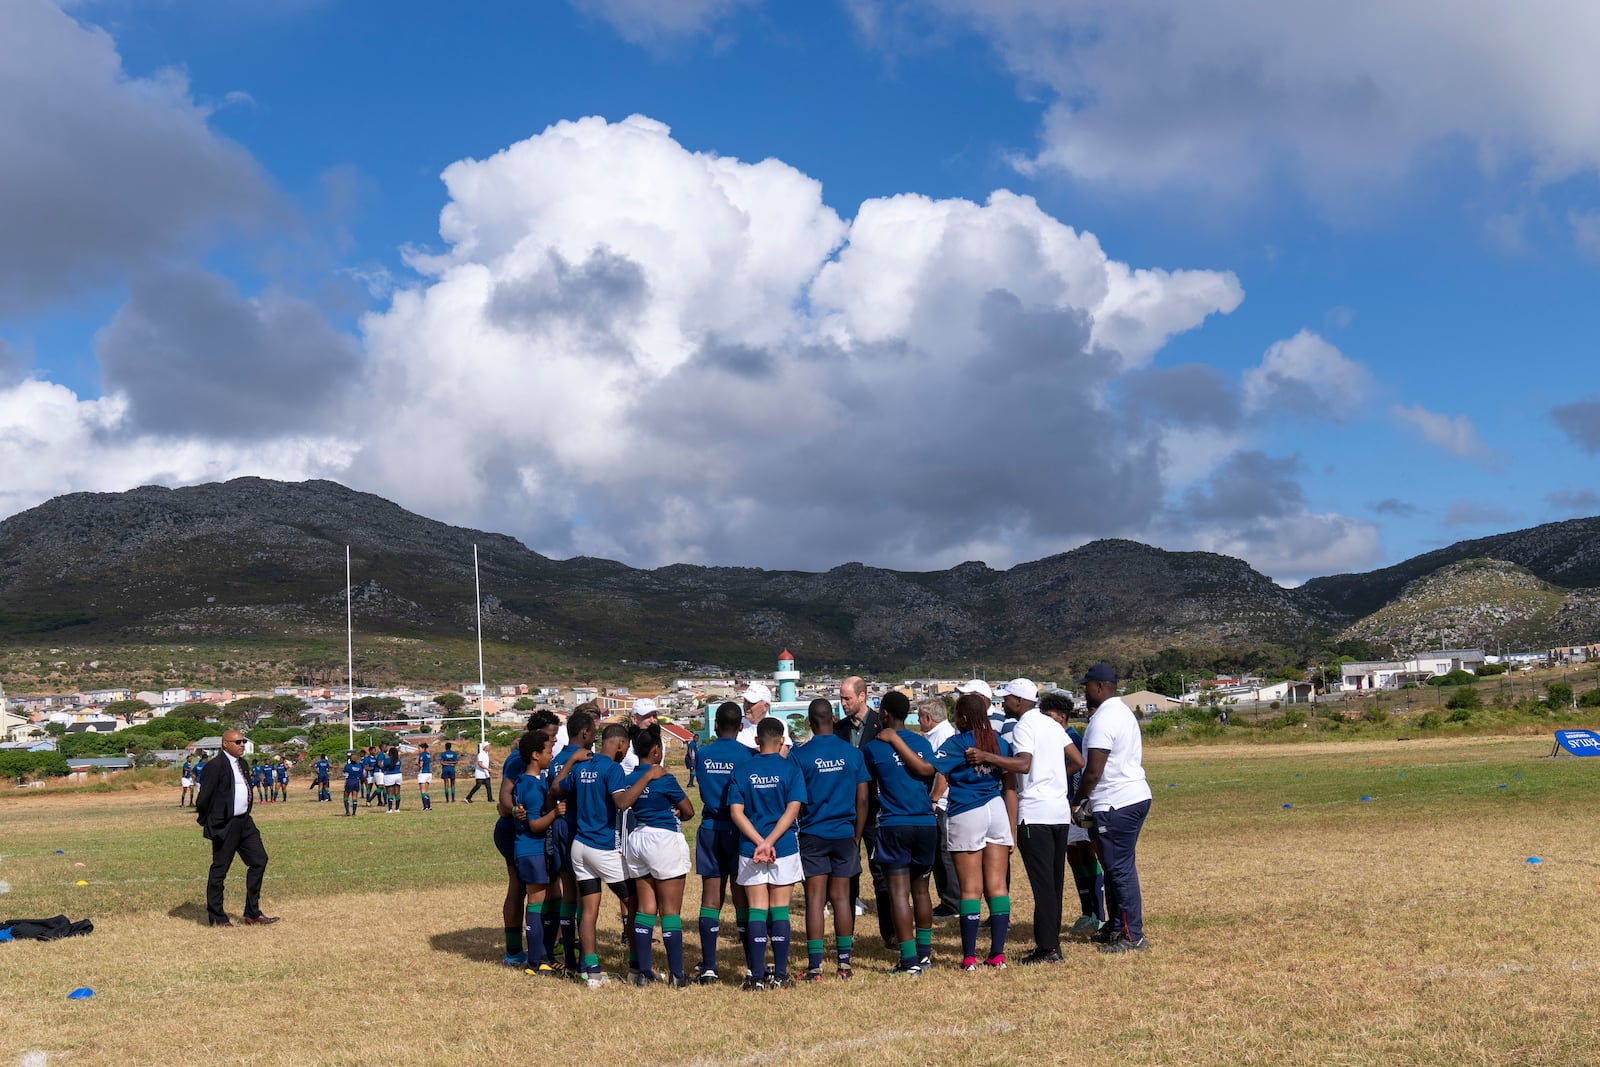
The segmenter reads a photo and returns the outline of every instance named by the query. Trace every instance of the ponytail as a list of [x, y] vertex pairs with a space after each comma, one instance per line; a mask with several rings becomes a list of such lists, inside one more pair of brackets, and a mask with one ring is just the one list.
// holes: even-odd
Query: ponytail
[[955, 711], [957, 716], [964, 724], [969, 725], [974, 738], [974, 747], [991, 754], [998, 754], [999, 750], [998, 740], [991, 726], [988, 714], [990, 702], [979, 693], [965, 693], [957, 700]]

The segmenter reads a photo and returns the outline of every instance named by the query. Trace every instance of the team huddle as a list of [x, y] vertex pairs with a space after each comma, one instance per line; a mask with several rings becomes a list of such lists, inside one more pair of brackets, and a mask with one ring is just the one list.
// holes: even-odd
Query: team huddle
[[[342, 770], [344, 814], [351, 817], [358, 813], [364, 800], [367, 806], [381, 800], [387, 814], [401, 811], [403, 787], [403, 760], [398, 746], [392, 746], [386, 751], [375, 745], [348, 753]], [[434, 757], [427, 742], [419, 745], [416, 760], [416, 779], [422, 811], [432, 811], [432, 789]], [[446, 803], [455, 803], [456, 768], [460, 757], [448, 740], [438, 757], [441, 781]], [[331, 800], [329, 789], [330, 764], [325, 756], [315, 762], [313, 787], [319, 790], [319, 800]]]
[[[759, 682], [714, 710], [714, 740], [690, 748], [690, 787], [698, 786], [700, 822], [692, 854], [680, 827], [697, 812], [695, 802], [663, 763], [664, 749], [653, 700], [636, 701], [630, 724], [600, 725], [598, 706], [580, 705], [563, 724], [550, 712], [536, 711], [503, 768], [494, 840], [507, 865], [505, 962], [536, 976], [566, 976], [598, 988], [615, 980], [602, 969], [596, 926], [606, 890], [620, 906], [627, 945], [626, 982], [675, 986], [717, 983], [722, 914], [730, 897], [745, 969], [740, 988], [751, 991], [792, 987], [792, 890], [804, 882], [805, 966], [798, 980], [823, 981], [830, 909], [835, 978], [852, 976], [861, 844], [866, 841], [882, 939], [898, 957], [889, 973], [914, 977], [933, 965], [932, 936], [935, 918], [960, 917], [961, 970], [1004, 970], [1010, 925], [1010, 854], [1019, 842], [1035, 900], [1035, 949], [1023, 962], [1059, 962], [1063, 870], [1069, 860], [1083, 913], [1071, 932], [1093, 935], [1105, 952], [1145, 950], [1133, 849], [1151, 797], [1140, 764], [1138, 722], [1102, 680], [1110, 669], [1097, 667], [1085, 678], [1092, 720], [1084, 738], [1068, 734], [1061, 709], [1047, 716], [1032, 683], [1020, 678], [1002, 688], [1004, 717], [996, 722], [986, 684], [963, 685], [948, 724], [941, 703], [918, 714], [924, 734], [906, 729], [912, 703], [902, 692], [888, 691], [868, 720], [861, 680], [848, 679], [841, 694], [847, 714], [836, 721], [831, 701], [814, 699], [807, 710], [811, 739], [792, 747], [784, 722], [766, 713], [772, 694]], [[698, 964], [686, 965], [682, 905], [690, 870], [701, 879]], [[930, 879], [951, 902], [936, 913]], [[663, 969], [653, 955], [659, 926]], [[988, 940], [978, 945], [987, 909]]]

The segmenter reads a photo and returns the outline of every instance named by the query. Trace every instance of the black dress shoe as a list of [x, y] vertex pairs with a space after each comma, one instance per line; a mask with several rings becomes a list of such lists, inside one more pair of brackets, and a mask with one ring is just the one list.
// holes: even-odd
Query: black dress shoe
[[270, 917], [262, 915], [251, 916], [245, 915], [241, 920], [244, 925], [268, 925], [276, 923], [280, 921], [279, 917]]

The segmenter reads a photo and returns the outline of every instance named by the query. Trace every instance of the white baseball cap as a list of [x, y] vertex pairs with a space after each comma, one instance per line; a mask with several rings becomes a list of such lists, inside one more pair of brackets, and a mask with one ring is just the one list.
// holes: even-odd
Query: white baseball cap
[[1002, 686], [999, 691], [999, 696], [1014, 695], [1024, 700], [1037, 703], [1038, 697], [1038, 689], [1034, 682], [1025, 678], [1016, 678]]
[[772, 699], [771, 690], [764, 684], [754, 681], [741, 693], [741, 700], [747, 704], [770, 703]]
[[970, 693], [978, 693], [992, 701], [994, 694], [987, 682], [980, 679], [973, 679], [957, 686], [956, 691], [963, 694]]
[[659, 713], [659, 706], [653, 699], [646, 697], [637, 699], [633, 702], [631, 714], [636, 718]]

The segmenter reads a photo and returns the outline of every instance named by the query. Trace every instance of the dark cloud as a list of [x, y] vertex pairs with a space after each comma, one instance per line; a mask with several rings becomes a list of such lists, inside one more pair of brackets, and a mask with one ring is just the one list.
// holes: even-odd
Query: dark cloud
[[487, 317], [503, 328], [522, 331], [540, 331], [556, 324], [575, 326], [593, 337], [615, 336], [617, 327], [632, 320], [645, 306], [648, 296], [648, 285], [641, 267], [628, 258], [599, 247], [582, 264], [571, 264], [557, 252], [549, 252], [543, 269], [498, 283], [490, 295]]
[[1574, 445], [1590, 455], [1600, 454], [1600, 396], [1592, 396], [1573, 402], [1553, 407], [1551, 413], [1557, 424]]
[[1388, 515], [1400, 518], [1408, 518], [1417, 514], [1418, 509], [1414, 504], [1395, 498], [1386, 498], [1370, 505], [1370, 510], [1377, 514]]
[[1149, 411], [1152, 416], [1186, 427], [1206, 427], [1227, 431], [1238, 427], [1241, 415], [1241, 402], [1235, 389], [1224, 375], [1214, 367], [1201, 364], [1186, 364], [1166, 369], [1153, 369], [1127, 376], [1122, 386], [1129, 399]]
[[0, 96], [0, 224], [0, 313], [39, 305], [140, 269], [211, 234], [219, 225], [254, 225], [281, 209], [251, 154], [209, 128], [207, 112], [193, 101], [181, 74], [165, 72], [145, 81], [128, 77], [109, 35], [81, 25], [47, 0], [8, 0], [0, 5], [0, 69], [6, 76]]
[[274, 291], [254, 300], [243, 299], [226, 280], [198, 272], [164, 274], [139, 280], [131, 288], [129, 300], [96, 338], [96, 351], [108, 389], [124, 392], [130, 400], [130, 419], [137, 428], [154, 432], [195, 433], [224, 438], [262, 438], [303, 432], [334, 433], [341, 429], [329, 421], [340, 409], [347, 388], [362, 369], [357, 342], [335, 330], [311, 303]]
[[1544, 497], [1546, 503], [1556, 510], [1569, 515], [1592, 515], [1600, 513], [1600, 494], [1590, 488], [1579, 490], [1560, 490], [1551, 492]]
[[1237, 453], [1225, 460], [1208, 478], [1206, 489], [1189, 489], [1184, 496], [1183, 509], [1186, 514], [1201, 521], [1239, 521], [1303, 510], [1305, 506], [1304, 493], [1296, 477], [1300, 469], [1298, 457], [1272, 458], [1259, 451], [1250, 450]]

